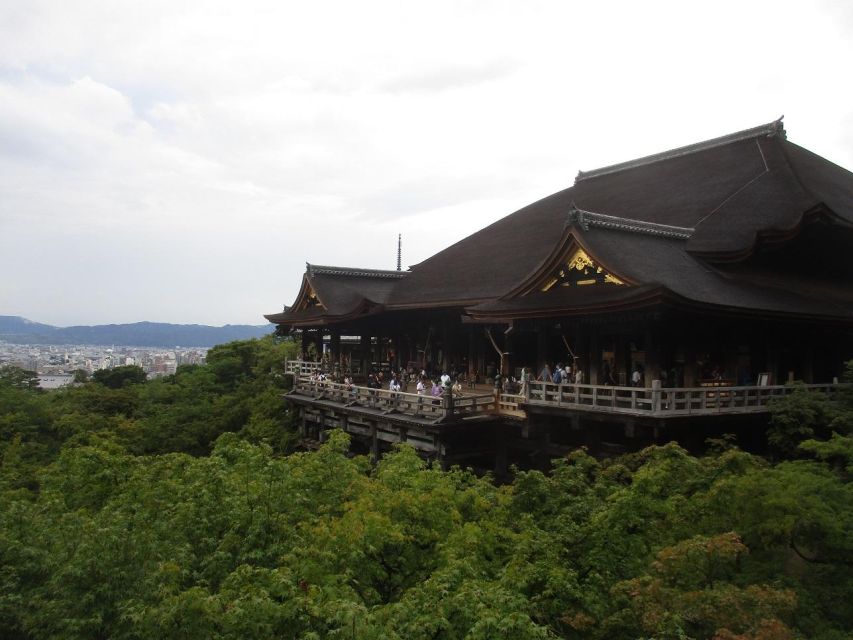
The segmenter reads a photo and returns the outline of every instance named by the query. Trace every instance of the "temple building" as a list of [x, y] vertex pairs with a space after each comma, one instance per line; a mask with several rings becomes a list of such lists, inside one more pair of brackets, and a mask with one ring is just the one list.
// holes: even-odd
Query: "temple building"
[[[789, 141], [780, 120], [745, 131], [596, 170], [579, 172], [573, 185], [505, 217], [405, 271], [308, 265], [295, 303], [283, 312], [265, 316], [285, 331], [301, 331], [304, 352], [325, 353], [329, 365], [363, 376], [373, 367], [412, 368], [490, 378], [496, 373], [519, 377], [523, 366], [536, 376], [546, 365], [567, 364], [581, 371], [575, 406], [559, 397], [562, 416], [591, 415], [600, 395], [619, 410], [626, 396], [596, 388], [642, 387], [664, 395], [634, 397], [631, 417], [643, 408], [680, 416], [677, 389], [776, 387], [794, 379], [813, 384], [834, 382], [853, 353], [853, 174]], [[531, 385], [518, 407], [530, 417], [547, 404], [553, 389]], [[719, 391], [710, 404], [723, 405]], [[581, 396], [593, 394], [597, 401], [585, 402]]]

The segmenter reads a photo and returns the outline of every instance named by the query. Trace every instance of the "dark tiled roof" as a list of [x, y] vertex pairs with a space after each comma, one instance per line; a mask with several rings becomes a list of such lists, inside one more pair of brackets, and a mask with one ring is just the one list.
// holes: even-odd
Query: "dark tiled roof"
[[270, 321], [282, 324], [331, 321], [381, 307], [385, 302], [396, 284], [407, 276], [407, 272], [392, 271], [306, 264], [306, 277], [322, 305], [307, 309], [297, 310], [298, 304], [282, 313], [264, 316]]
[[[310, 279], [322, 301], [329, 299], [329, 313], [348, 313], [365, 299], [390, 309], [462, 305], [486, 313], [515, 309], [541, 309], [551, 301], [556, 306], [604, 303], [611, 295], [616, 305], [655, 291], [699, 304], [782, 313], [850, 317], [851, 309], [846, 293], [853, 285], [845, 282], [834, 288], [829, 296], [821, 286], [787, 288], [785, 276], [762, 273], [760, 278], [720, 271], [712, 264], [747, 260], [757, 245], [769, 238], [789, 240], [797, 235], [810, 217], [818, 214], [836, 225], [853, 224], [853, 174], [787, 141], [779, 121], [717, 139], [593, 171], [581, 172], [573, 186], [533, 203], [449, 247], [411, 269], [403, 278], [390, 271], [368, 276], [369, 270], [316, 267]], [[580, 293], [552, 292], [550, 298], [535, 292], [514, 300], [565, 242], [568, 229], [617, 276], [642, 287], [618, 287], [626, 291], [598, 293], [579, 288]]]
[[853, 321], [853, 296], [850, 288], [824, 287], [816, 289], [806, 281], [803, 286], [790, 287], [788, 277], [780, 278], [778, 274], [764, 274], [764, 278], [721, 271], [698, 260], [687, 251], [688, 243], [683, 239], [627, 232], [620, 230], [590, 228], [577, 234], [585, 250], [614, 270], [617, 277], [639, 283], [639, 286], [611, 285], [559, 287], [506, 300], [494, 300], [468, 308], [473, 315], [482, 317], [524, 315], [535, 313], [564, 313], [633, 307], [655, 304], [664, 297], [692, 304], [797, 316], [824, 316]]

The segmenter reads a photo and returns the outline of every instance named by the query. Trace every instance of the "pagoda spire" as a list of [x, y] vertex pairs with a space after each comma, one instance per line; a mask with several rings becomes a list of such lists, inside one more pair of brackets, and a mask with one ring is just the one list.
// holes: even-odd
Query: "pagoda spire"
[[397, 271], [401, 271], [401, 234], [398, 234], [397, 260], [397, 264], [396, 269]]

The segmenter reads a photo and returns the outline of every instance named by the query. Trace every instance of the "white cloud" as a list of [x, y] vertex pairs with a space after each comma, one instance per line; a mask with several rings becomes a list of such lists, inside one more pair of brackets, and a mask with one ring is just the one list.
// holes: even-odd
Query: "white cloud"
[[767, 122], [785, 112], [789, 138], [843, 165], [853, 167], [853, 109], [846, 67], [853, 54], [850, 13], [837, 3], [809, 6], [788, 2], [690, 4], [681, 2], [530, 3], [440, 2], [418, 5], [394, 2], [77, 2], [9, 1], [0, 6], [0, 269], [16, 276], [0, 280], [0, 311], [58, 324], [149, 319], [207, 323], [254, 322], [294, 298], [305, 262], [393, 267], [397, 232], [404, 233], [404, 262], [411, 265], [521, 206], [570, 185], [578, 169], [590, 169]]

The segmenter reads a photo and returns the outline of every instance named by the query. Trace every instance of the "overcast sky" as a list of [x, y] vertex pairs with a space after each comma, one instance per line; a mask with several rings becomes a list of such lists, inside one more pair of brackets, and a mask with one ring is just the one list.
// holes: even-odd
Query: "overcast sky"
[[[397, 233], [403, 233], [403, 263], [408, 266], [531, 202], [571, 185], [579, 169], [587, 170], [766, 123], [784, 114], [789, 139], [847, 168], [853, 168], [853, 7], [851, 2], [466, 2], [334, 2], [20, 1], [0, 1], [0, 313], [63, 326], [147, 320], [184, 323], [264, 323], [262, 316], [294, 301], [306, 263], [395, 268]], [[512, 255], [495, 256], [496, 268], [513, 269]]]

